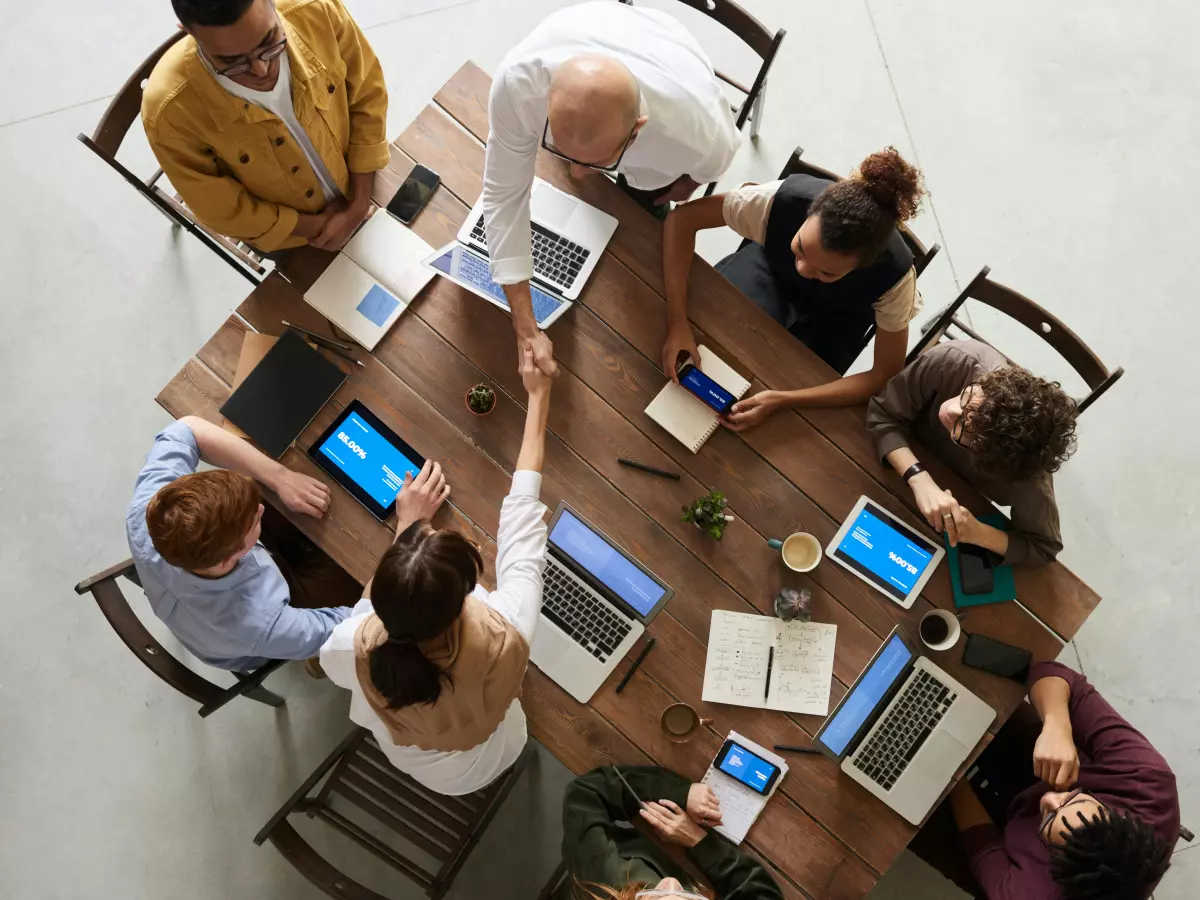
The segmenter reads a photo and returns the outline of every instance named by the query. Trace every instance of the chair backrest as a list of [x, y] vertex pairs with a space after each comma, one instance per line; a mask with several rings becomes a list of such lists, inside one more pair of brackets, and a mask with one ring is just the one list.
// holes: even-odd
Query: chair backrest
[[92, 136], [92, 140], [97, 147], [111, 157], [115, 157], [132, 123], [140, 118], [144, 86], [154, 68], [169, 49], [186, 35], [182, 30], [177, 30], [149, 55], [116, 94], [101, 118]]
[[[329, 824], [421, 887], [431, 899], [443, 896], [534, 752], [528, 744], [513, 767], [486, 788], [471, 794], [453, 797], [437, 794], [393, 767], [368, 731], [359, 727], [344, 739], [254, 837], [255, 845], [268, 840], [303, 874], [330, 896], [354, 900], [385, 900], [351, 879], [326, 860], [286, 821], [291, 812], [303, 813]], [[385, 829], [398, 840], [386, 842], [380, 835]]]
[[[936, 243], [927, 249], [921, 240], [905, 225], [901, 224], [898, 229], [907, 246], [913, 254], [915, 274], [920, 276], [940, 250], [940, 245]], [[794, 174], [805, 174], [820, 178], [836, 181], [842, 180], [842, 177], [831, 171], [802, 160], [803, 149], [798, 147], [792, 153], [778, 178], [784, 179]]]
[[941, 340], [952, 325], [976, 340], [987, 341], [970, 326], [957, 318], [958, 311], [968, 299], [976, 300], [1005, 314], [1041, 338], [1070, 365], [1088, 386], [1089, 394], [1077, 404], [1080, 413], [1090, 405], [1124, 374], [1124, 368], [1110, 370], [1081, 338], [1061, 320], [1032, 300], [1017, 292], [990, 279], [990, 268], [985, 265], [955, 300], [940, 316], [909, 354], [907, 361], [911, 362], [921, 353]]

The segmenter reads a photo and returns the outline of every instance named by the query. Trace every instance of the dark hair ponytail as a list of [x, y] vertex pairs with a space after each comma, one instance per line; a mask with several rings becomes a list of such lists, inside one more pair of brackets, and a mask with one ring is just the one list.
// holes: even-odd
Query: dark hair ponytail
[[392, 708], [437, 701], [444, 683], [451, 684], [450, 676], [422, 653], [418, 642], [435, 638], [447, 630], [461, 614], [464, 600], [474, 588], [483, 566], [478, 548], [458, 532], [430, 530], [424, 523], [413, 523], [385, 553], [376, 570], [371, 592], [372, 606], [389, 634], [389, 640], [370, 652], [368, 661], [371, 681]]
[[896, 226], [912, 218], [918, 210], [924, 192], [923, 177], [920, 171], [905, 161], [893, 146], [867, 157], [860, 165], [857, 173], [824, 189], [810, 205], [809, 215], [820, 215], [821, 244], [829, 251], [856, 257], [864, 264], [872, 262], [883, 252]]

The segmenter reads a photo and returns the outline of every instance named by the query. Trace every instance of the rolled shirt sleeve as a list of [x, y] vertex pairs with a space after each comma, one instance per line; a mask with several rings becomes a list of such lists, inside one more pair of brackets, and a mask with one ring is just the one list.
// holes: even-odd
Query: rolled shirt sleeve
[[923, 300], [916, 286], [916, 274], [914, 268], [910, 268], [898, 282], [873, 303], [877, 329], [894, 333], [904, 331], [912, 320], [917, 316], [923, 307]]
[[267, 659], [306, 659], [317, 656], [322, 646], [329, 638], [338, 624], [350, 616], [353, 611], [348, 607], [334, 607], [318, 609], [305, 609], [286, 605], [281, 608], [275, 621], [266, 629], [254, 652]]
[[527, 76], [514, 68], [501, 73], [493, 83], [489, 101], [489, 135], [486, 150], [483, 187], [481, 198], [493, 281], [502, 286], [529, 280], [533, 275], [530, 227], [530, 194], [534, 177], [539, 138], [522, 118], [517, 98], [531, 91]]
[[765, 244], [767, 227], [770, 213], [775, 195], [783, 183], [781, 180], [760, 184], [746, 184], [723, 195], [722, 212], [725, 223], [729, 228], [744, 238], [760, 244]]
[[544, 518], [546, 507], [539, 499], [542, 477], [540, 473], [526, 470], [514, 472], [511, 490], [502, 505], [497, 543], [497, 589], [488, 595], [486, 603], [507, 618], [528, 642], [532, 641], [542, 606], [543, 582], [548, 531]]

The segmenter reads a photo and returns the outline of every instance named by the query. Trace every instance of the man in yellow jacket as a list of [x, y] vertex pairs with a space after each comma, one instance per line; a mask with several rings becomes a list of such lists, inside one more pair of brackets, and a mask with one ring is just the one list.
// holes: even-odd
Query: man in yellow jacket
[[214, 231], [249, 243], [266, 252], [308, 244], [337, 251], [368, 214], [373, 175], [390, 161], [386, 130], [387, 92], [380, 64], [360, 29], [338, 0], [171, 0], [186, 37], [173, 46], [154, 69], [144, 91], [142, 117], [149, 142], [163, 170], [198, 220]]

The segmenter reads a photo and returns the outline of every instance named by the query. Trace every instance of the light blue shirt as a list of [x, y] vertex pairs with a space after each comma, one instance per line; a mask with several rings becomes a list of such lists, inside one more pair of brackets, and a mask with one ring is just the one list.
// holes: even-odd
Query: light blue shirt
[[272, 659], [305, 659], [315, 656], [336, 625], [352, 613], [350, 608], [303, 609], [291, 607], [289, 587], [267, 549], [259, 542], [230, 572], [219, 578], [205, 578], [165, 562], [154, 548], [145, 521], [147, 504], [162, 487], [196, 470], [201, 456], [191, 428], [177, 421], [158, 433], [138, 478], [126, 517], [127, 536], [134, 563], [153, 611], [187, 649], [206, 664], [228, 670], [249, 671]]

